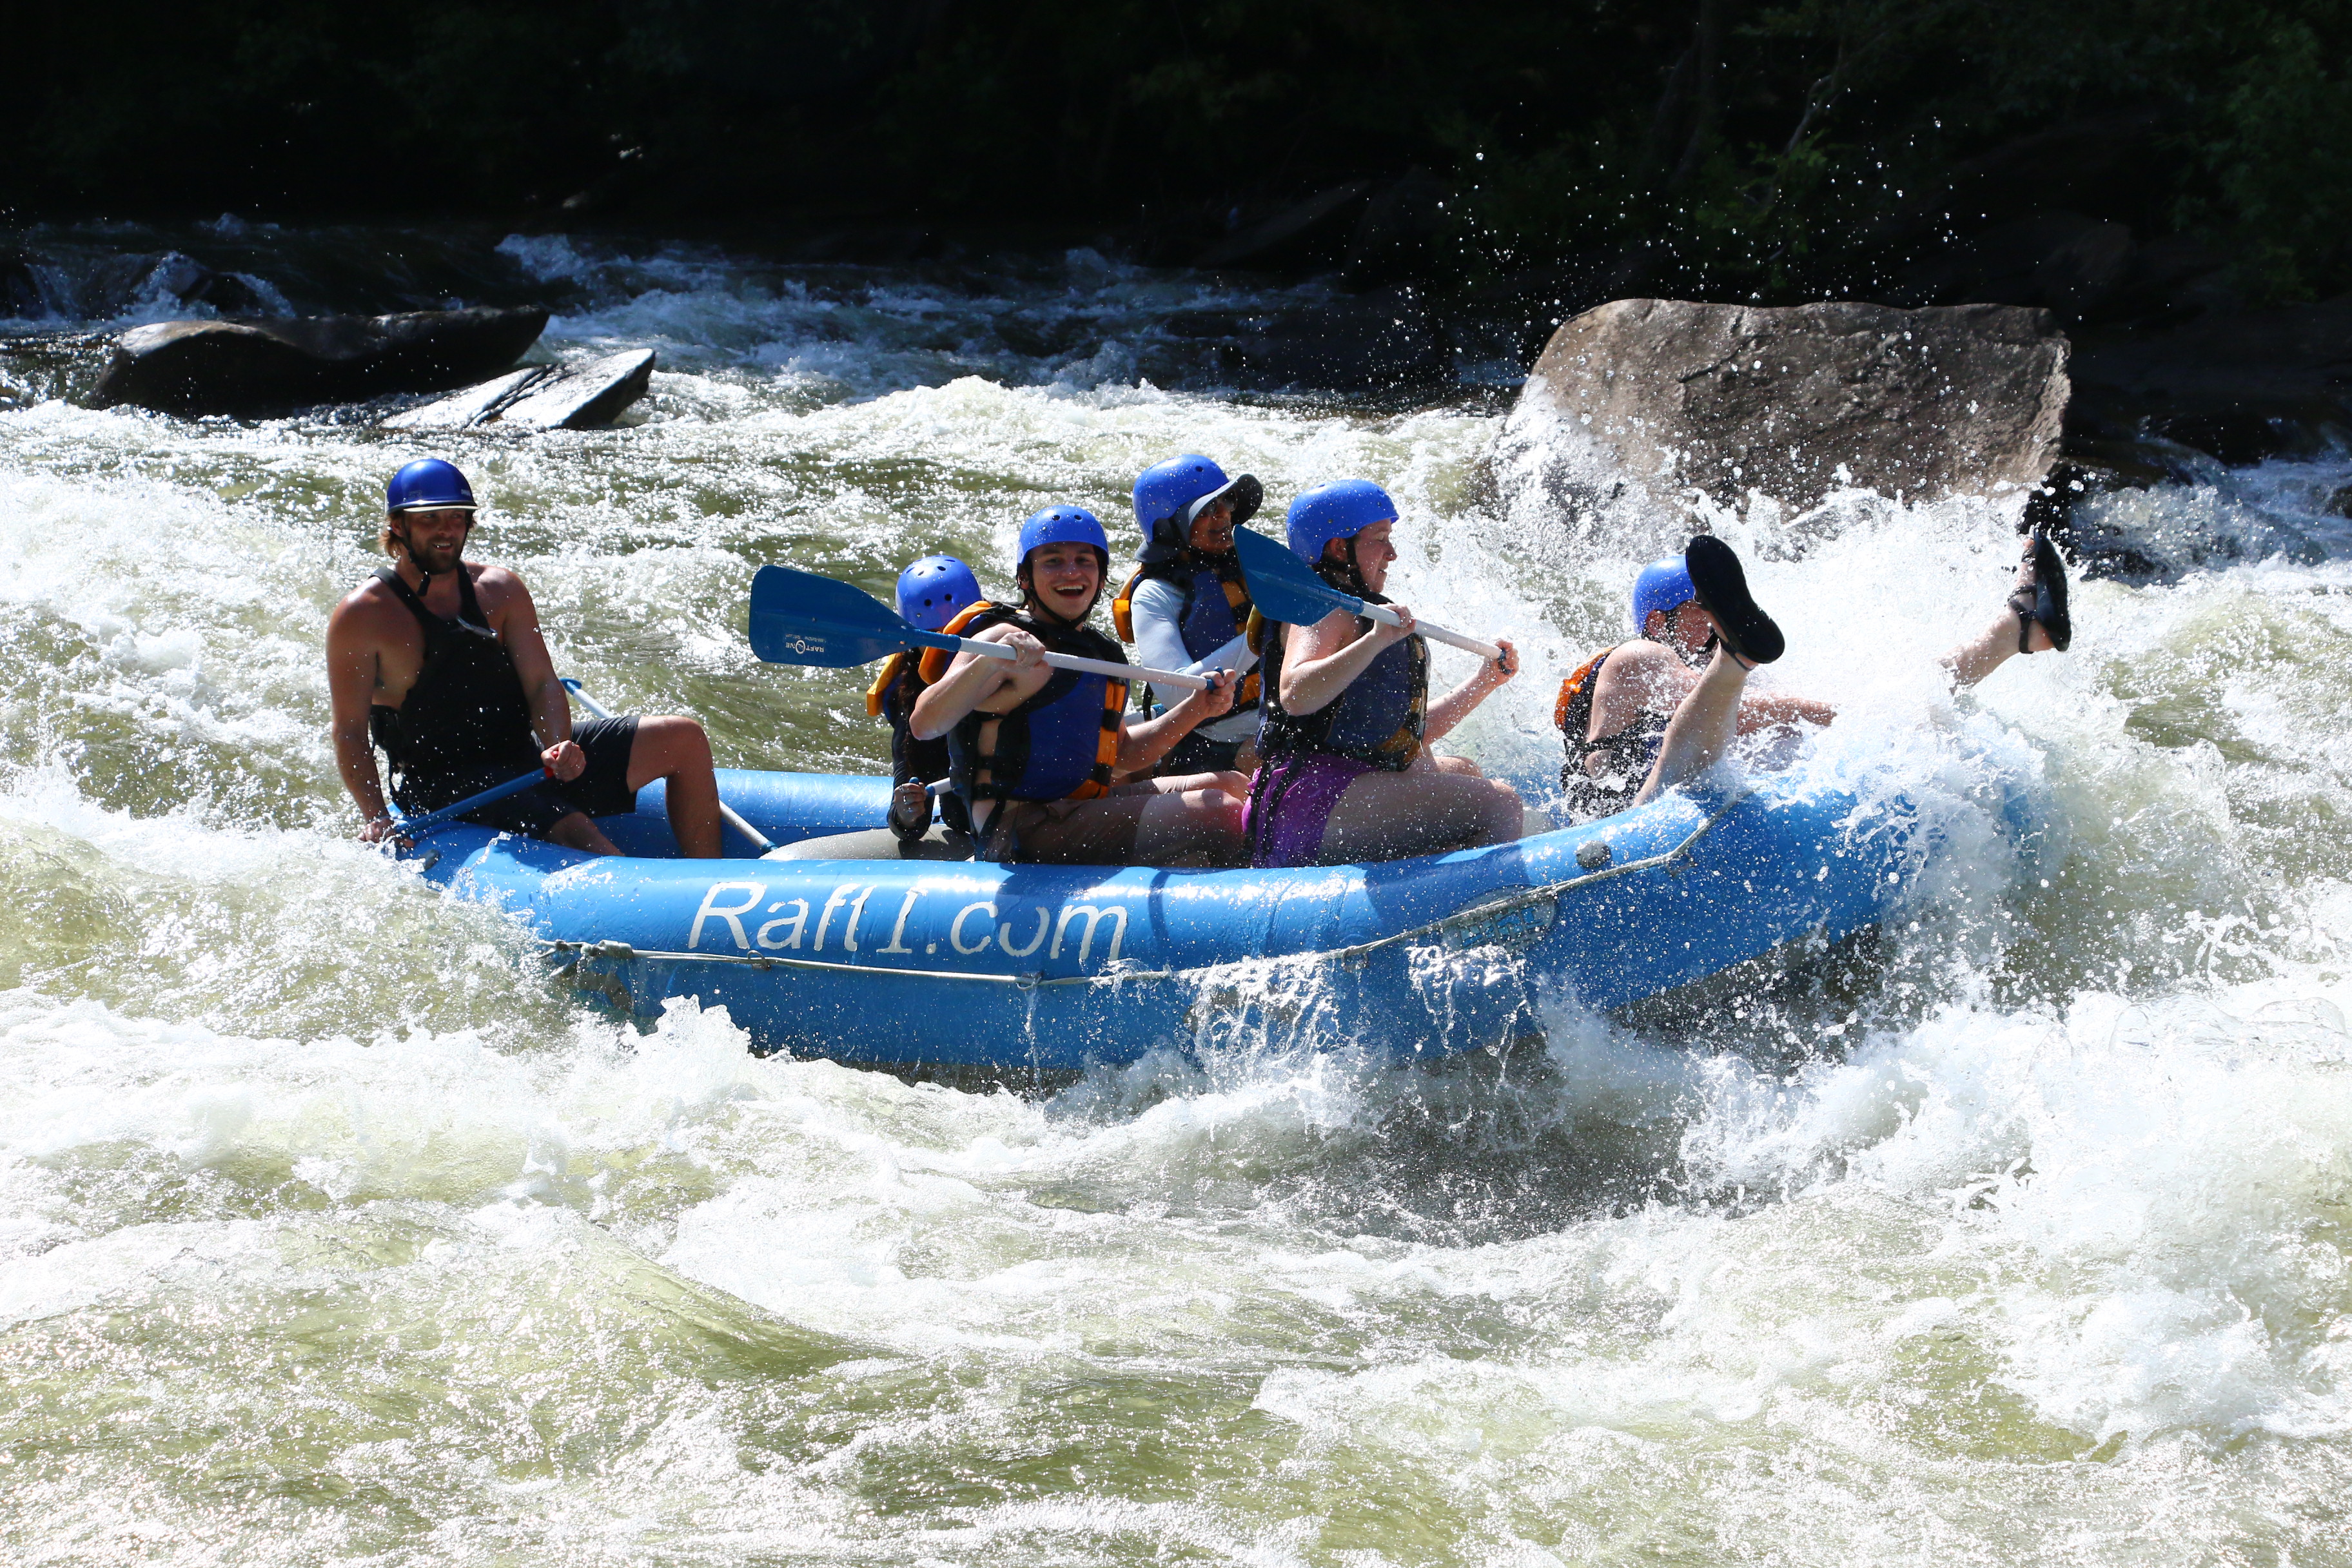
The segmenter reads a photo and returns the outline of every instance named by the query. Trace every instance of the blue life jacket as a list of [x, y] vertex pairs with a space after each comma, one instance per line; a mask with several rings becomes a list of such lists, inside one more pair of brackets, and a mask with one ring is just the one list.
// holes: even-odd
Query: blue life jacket
[[[967, 808], [981, 801], [1094, 798], [1108, 793], [1118, 750], [1129, 682], [1087, 672], [1056, 669], [1037, 692], [1003, 715], [975, 710], [958, 722], [948, 736], [949, 775]], [[967, 636], [1008, 621], [1028, 632], [1052, 651], [1124, 663], [1118, 644], [1090, 626], [1066, 627], [1002, 606], [983, 604], [965, 612], [943, 629], [950, 635]], [[921, 674], [935, 682], [953, 655], [937, 649], [926, 655]]]
[[[1279, 696], [1284, 638], [1279, 626], [1267, 626], [1262, 653], [1265, 676], [1259, 751], [1267, 759], [1321, 752], [1344, 756], [1391, 771], [1404, 771], [1421, 752], [1428, 697], [1426, 641], [1417, 634], [1385, 647], [1329, 704], [1309, 714], [1295, 716], [1283, 710]], [[1360, 635], [1374, 625], [1368, 619], [1358, 617]], [[1381, 595], [1364, 594], [1368, 602], [1387, 603]]]

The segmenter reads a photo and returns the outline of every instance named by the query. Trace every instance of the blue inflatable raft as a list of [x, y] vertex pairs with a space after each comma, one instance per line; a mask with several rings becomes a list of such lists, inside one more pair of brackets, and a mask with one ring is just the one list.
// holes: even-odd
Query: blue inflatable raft
[[[1281, 870], [1011, 866], [933, 859], [677, 859], [659, 784], [641, 793], [635, 813], [600, 823], [625, 855], [604, 858], [459, 824], [434, 832], [410, 857], [429, 880], [515, 913], [545, 941], [583, 993], [646, 1020], [676, 996], [726, 1009], [761, 1047], [863, 1063], [1065, 1070], [1134, 1059], [1156, 1048], [1271, 1041], [1357, 1042], [1420, 1056], [1482, 1048], [1539, 1031], [1539, 1008], [1556, 999], [1605, 1010], [1658, 995], [1798, 941], [1840, 938], [1874, 922], [1911, 878], [1914, 828], [1906, 810], [1860, 810], [1853, 795], [1769, 780], [1730, 798], [1675, 795], [1604, 822], [1481, 849], [1380, 864]], [[877, 826], [887, 812], [887, 779], [720, 771], [723, 798], [779, 846]]]

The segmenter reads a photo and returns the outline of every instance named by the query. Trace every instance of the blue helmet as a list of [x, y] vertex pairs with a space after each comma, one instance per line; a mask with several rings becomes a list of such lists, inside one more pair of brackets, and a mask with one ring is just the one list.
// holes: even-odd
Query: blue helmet
[[1367, 480], [1350, 479], [1329, 484], [1302, 494], [1292, 502], [1287, 512], [1287, 538], [1290, 548], [1311, 564], [1321, 560], [1325, 546], [1332, 540], [1349, 538], [1378, 522], [1395, 520], [1399, 510], [1381, 488]]
[[1263, 487], [1253, 475], [1231, 479], [1212, 459], [1197, 455], [1183, 455], [1155, 465], [1139, 475], [1133, 489], [1133, 505], [1138, 524], [1144, 537], [1143, 552], [1181, 550], [1188, 543], [1192, 525], [1206, 509], [1219, 500], [1231, 497], [1235, 524], [1247, 521], [1263, 505]]
[[451, 463], [436, 458], [423, 458], [405, 465], [395, 473], [387, 486], [387, 511], [394, 513], [414, 510], [478, 510], [467, 478]]
[[1028, 517], [1020, 529], [1016, 562], [1018, 566], [1025, 566], [1029, 555], [1042, 546], [1055, 543], [1078, 542], [1091, 545], [1100, 552], [1107, 565], [1108, 557], [1108, 536], [1102, 524], [1092, 512], [1076, 506], [1059, 505], [1040, 510]]
[[1664, 612], [1670, 616], [1681, 605], [1696, 598], [1696, 592], [1684, 558], [1678, 555], [1655, 561], [1643, 568], [1632, 589], [1631, 605], [1635, 636], [1646, 638], [1645, 624], [1651, 612]]
[[950, 555], [934, 554], [909, 564], [899, 576], [897, 586], [897, 605], [900, 616], [923, 630], [938, 633], [958, 612], [985, 596], [969, 565]]

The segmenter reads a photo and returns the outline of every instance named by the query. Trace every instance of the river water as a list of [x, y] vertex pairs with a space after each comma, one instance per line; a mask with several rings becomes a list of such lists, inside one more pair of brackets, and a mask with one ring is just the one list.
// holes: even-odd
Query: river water
[[[2078, 585], [2075, 652], [2015, 663], [1956, 698], [1931, 668], [2004, 594], [2017, 500], [1913, 505], [1853, 493], [1800, 517], [1765, 499], [1714, 518], [1791, 635], [1773, 682], [1844, 704], [1790, 765], [1892, 779], [1940, 829], [1943, 858], [1888, 929], [1783, 995], [1675, 1026], [1553, 1012], [1545, 1042], [1443, 1070], [1236, 1040], [1032, 1095], [752, 1056], [727, 1016], [679, 1005], [648, 1035], [591, 1016], [550, 983], [520, 934], [356, 846], [324, 737], [323, 620], [371, 563], [383, 477], [425, 447], [350, 421], [184, 422], [47, 399], [0, 417], [0, 1551], [20, 1563], [2352, 1563], [2352, 524], [2329, 510], [2352, 459], [2207, 474], [2082, 510], [2160, 570]], [[561, 665], [612, 706], [697, 713], [730, 765], [871, 769], [886, 754], [854, 673], [760, 667], [740, 635], [750, 574], [776, 559], [886, 589], [902, 561], [945, 547], [1001, 584], [1019, 517], [1063, 500], [1121, 522], [1133, 474], [1181, 449], [1261, 475], [1276, 505], [1321, 479], [1371, 476], [1402, 503], [1401, 597], [1452, 625], [1517, 635], [1532, 668], [1464, 731], [1465, 750], [1537, 791], [1557, 762], [1549, 689], [1616, 625], [1639, 555], [1484, 482], [1507, 375], [1471, 363], [1459, 393], [1413, 408], [1222, 392], [1216, 331], [1301, 299], [1071, 256], [1017, 264], [777, 268], [702, 250], [510, 240], [503, 287], [559, 300], [542, 355], [658, 349], [652, 395], [615, 431], [440, 440], [488, 504], [471, 549], [526, 574]], [[222, 227], [264, 284], [309, 304], [264, 237]], [[103, 229], [51, 237], [53, 253], [155, 244]]]

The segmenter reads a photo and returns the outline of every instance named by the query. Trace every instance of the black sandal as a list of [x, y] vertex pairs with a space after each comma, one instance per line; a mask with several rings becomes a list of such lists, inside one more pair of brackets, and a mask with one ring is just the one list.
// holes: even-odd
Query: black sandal
[[1727, 651], [1747, 666], [1774, 662], [1785, 653], [1785, 638], [1775, 622], [1751, 599], [1742, 567], [1733, 549], [1717, 538], [1702, 535], [1691, 539], [1685, 552], [1685, 566], [1691, 578], [1698, 604], [1714, 617]]
[[2028, 653], [2032, 625], [2041, 624], [2055, 651], [2067, 651], [2072, 638], [2068, 577], [2060, 553], [2040, 529], [2032, 531], [2025, 558], [2032, 565], [2035, 579], [2031, 585], [2019, 587], [2005, 602], [2021, 618], [2018, 652]]

